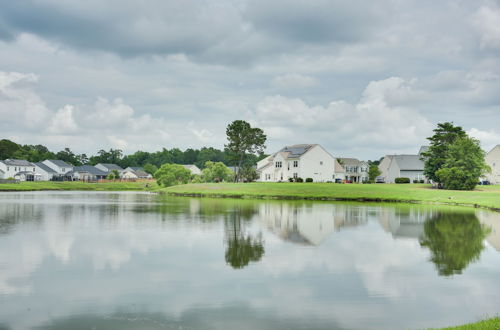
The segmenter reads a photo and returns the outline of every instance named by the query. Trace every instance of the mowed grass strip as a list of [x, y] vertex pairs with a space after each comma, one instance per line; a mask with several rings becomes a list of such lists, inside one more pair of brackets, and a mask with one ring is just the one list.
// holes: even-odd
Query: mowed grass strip
[[159, 191], [175, 195], [193, 195], [211, 197], [265, 198], [276, 198], [350, 200], [427, 203], [474, 206], [478, 206], [496, 209], [500, 209], [500, 186], [481, 186], [472, 191], [456, 191], [433, 189], [430, 185], [422, 184], [345, 184], [323, 183], [207, 183], [203, 184], [190, 184], [158, 189]]
[[498, 317], [497, 317], [473, 323], [460, 326], [449, 327], [440, 329], [441, 330], [495, 330], [500, 330], [500, 318]]
[[[136, 191], [147, 190], [146, 183], [144, 182], [111, 182], [97, 183], [79, 182], [81, 181], [65, 182], [38, 181], [40, 182], [23, 182], [16, 184], [0, 184], [0, 191], [30, 191], [53, 190], [59, 190], [66, 191], [70, 190], [75, 191]], [[156, 187], [156, 183], [148, 183], [151, 188]]]

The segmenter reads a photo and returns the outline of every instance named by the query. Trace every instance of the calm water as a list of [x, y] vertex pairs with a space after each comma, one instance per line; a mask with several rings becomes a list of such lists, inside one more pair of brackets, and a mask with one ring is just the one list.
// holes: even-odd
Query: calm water
[[0, 193], [0, 329], [422, 329], [466, 322], [500, 313], [500, 214], [461, 208], [454, 208], [312, 202], [255, 201], [217, 199], [211, 200], [164, 197], [150, 194], [130, 193], [31, 192], [27, 193]]

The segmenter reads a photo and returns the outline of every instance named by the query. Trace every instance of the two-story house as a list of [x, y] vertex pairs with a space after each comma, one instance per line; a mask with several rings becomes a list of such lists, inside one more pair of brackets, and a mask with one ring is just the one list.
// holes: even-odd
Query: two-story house
[[492, 184], [500, 184], [500, 145], [496, 145], [491, 151], [486, 154], [485, 159], [486, 164], [491, 167], [491, 172], [485, 175], [485, 179], [489, 181]]
[[326, 182], [335, 180], [335, 165], [336, 161], [334, 157], [318, 144], [299, 144], [285, 147], [273, 154], [265, 158], [257, 163], [257, 171], [259, 175], [259, 181], [264, 182], [273, 182], [288, 181], [292, 179], [302, 178], [304, 180], [308, 178], [312, 178], [314, 182]]
[[364, 161], [361, 161], [355, 158], [337, 158], [338, 161], [342, 166], [345, 172], [345, 180], [349, 181], [353, 183], [358, 183], [367, 182], [369, 179], [368, 171], [369, 167], [368, 163]]
[[0, 178], [4, 179], [13, 178], [23, 181], [36, 181], [36, 176], [35, 165], [30, 162], [25, 160], [15, 159], [0, 160]]

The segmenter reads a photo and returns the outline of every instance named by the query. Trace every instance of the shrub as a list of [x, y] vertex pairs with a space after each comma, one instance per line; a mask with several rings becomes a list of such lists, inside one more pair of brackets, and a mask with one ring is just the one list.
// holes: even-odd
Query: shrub
[[181, 165], [175, 164], [164, 164], [155, 172], [154, 176], [158, 184], [165, 187], [181, 184], [184, 184], [188, 182], [191, 176], [191, 172], [185, 168]]
[[293, 182], [295, 180], [293, 178], [289, 178], [288, 180], [289, 182]]
[[413, 181], [414, 184], [419, 183], [419, 180], [415, 179]]
[[313, 179], [311, 178], [306, 178], [306, 180], [304, 181], [309, 182], [313, 182]]
[[418, 182], [421, 183], [422, 183], [422, 184], [426, 182], [424, 181], [426, 180], [422, 179]]
[[295, 179], [295, 182], [303, 182], [303, 179], [299, 177]]
[[405, 184], [410, 183], [410, 179], [407, 177], [399, 177], [395, 179], [395, 183], [398, 184]]

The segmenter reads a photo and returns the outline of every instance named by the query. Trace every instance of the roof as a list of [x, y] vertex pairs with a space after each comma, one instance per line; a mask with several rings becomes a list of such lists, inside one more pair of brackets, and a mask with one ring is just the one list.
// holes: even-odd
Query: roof
[[69, 175], [74, 173], [83, 172], [87, 172], [93, 175], [100, 176], [107, 176], [107, 173], [103, 171], [102, 171], [95, 167], [90, 165], [84, 165], [80, 166], [74, 167], [72, 171], [68, 173]]
[[337, 173], [344, 173], [345, 171], [345, 170], [342, 166], [337, 160], [336, 158], [335, 160], [334, 167], [334, 171]]
[[356, 166], [361, 166], [364, 162], [361, 161], [355, 158], [338, 158], [336, 159], [341, 161], [339, 162], [343, 165]]
[[298, 144], [296, 145], [286, 146], [280, 150], [279, 151], [278, 153], [284, 153], [286, 154], [282, 156], [286, 159], [290, 159], [299, 158], [308, 151], [312, 148], [318, 144]]
[[32, 163], [26, 160], [14, 159], [7, 159], [2, 161], [0, 161], [7, 165], [14, 166], [34, 166]]
[[146, 177], [150, 176], [150, 174], [144, 171], [142, 168], [138, 167], [129, 167], [122, 172], [130, 172], [134, 173], [137, 177]]
[[419, 150], [418, 155], [422, 155], [420, 154], [427, 152], [429, 150], [429, 146], [421, 146]]
[[190, 169], [196, 169], [200, 170], [199, 169], [196, 165], [192, 164], [186, 164], [181, 166], [185, 167], [183, 168]]
[[420, 171], [424, 170], [424, 162], [421, 158], [420, 155], [391, 155], [393, 161], [395, 161], [400, 169], [401, 170], [420, 170]]
[[109, 171], [117, 170], [119, 171], [123, 171], [123, 168], [115, 164], [109, 163], [100, 163], [96, 165], [100, 165], [104, 167]]
[[51, 168], [41, 162], [37, 162], [39, 163], [34, 163], [35, 166], [39, 168], [48, 173], [56, 174], [58, 173]]
[[46, 160], [52, 162], [54, 164], [59, 167], [71, 167], [73, 166], [61, 160]]

